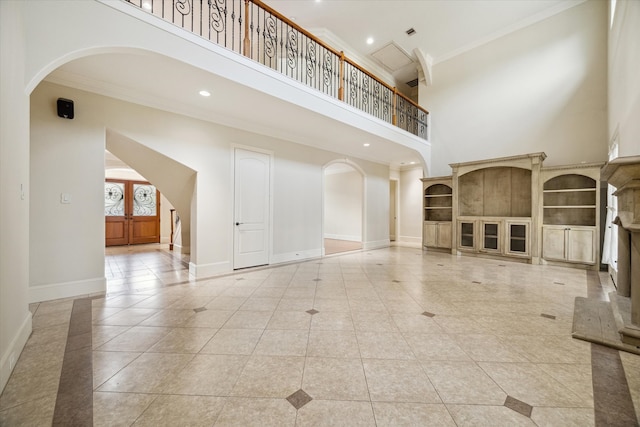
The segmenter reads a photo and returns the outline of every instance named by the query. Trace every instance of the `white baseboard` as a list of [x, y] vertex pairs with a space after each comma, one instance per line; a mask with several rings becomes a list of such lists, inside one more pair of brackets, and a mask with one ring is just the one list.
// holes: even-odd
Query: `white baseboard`
[[273, 254], [271, 258], [271, 263], [276, 264], [295, 261], [299, 261], [307, 259], [317, 258], [322, 256], [322, 247], [317, 249], [280, 254]]
[[25, 316], [21, 325], [3, 354], [0, 360], [0, 392], [3, 390], [20, 355], [32, 331], [32, 315], [30, 311], [26, 310]]
[[390, 245], [390, 241], [389, 239], [385, 239], [383, 240], [364, 242], [363, 245], [363, 249], [368, 250], [383, 248], [391, 246]]
[[189, 274], [193, 276], [197, 279], [198, 278], [210, 277], [222, 274], [232, 272], [232, 267], [230, 261], [224, 261], [222, 262], [206, 264], [195, 264], [192, 262], [189, 263]]
[[106, 291], [106, 277], [100, 277], [96, 278], [69, 282], [51, 284], [34, 286], [29, 286], [29, 302], [31, 303], [71, 297], [84, 296], [98, 293]]
[[331, 239], [349, 241], [359, 242], [363, 241], [361, 236], [353, 235], [342, 235], [330, 234], [326, 234], [325, 233], [324, 238]]
[[399, 236], [399, 237], [396, 242], [397, 247], [398, 246], [410, 247], [421, 248], [422, 246], [422, 237], [404, 236]]
[[184, 247], [178, 244], [176, 244], [174, 243], [173, 251], [176, 252], [178, 252], [182, 254], [186, 254], [186, 255], [190, 254], [190, 247]]

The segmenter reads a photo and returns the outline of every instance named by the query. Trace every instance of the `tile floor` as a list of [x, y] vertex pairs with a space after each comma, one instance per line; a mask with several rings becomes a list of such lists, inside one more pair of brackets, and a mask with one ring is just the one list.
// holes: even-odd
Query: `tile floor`
[[[403, 426], [595, 426], [591, 344], [571, 338], [574, 296], [587, 296], [587, 273], [583, 270], [463, 257], [399, 247], [346, 254], [197, 281], [189, 280], [186, 260], [156, 246], [127, 249], [107, 249], [108, 295], [91, 299], [51, 301], [32, 305], [34, 330], [0, 399], [0, 426], [92, 425], [99, 426], [214, 426]], [[622, 353], [621, 358], [636, 413], [640, 415], [640, 356]], [[72, 409], [67, 418], [57, 418], [64, 410], [64, 398], [84, 390], [89, 407]], [[86, 330], [90, 331], [90, 351], [82, 351]], [[92, 322], [80, 320], [89, 314], [81, 306], [90, 307]], [[93, 378], [79, 378], [86, 368]]]

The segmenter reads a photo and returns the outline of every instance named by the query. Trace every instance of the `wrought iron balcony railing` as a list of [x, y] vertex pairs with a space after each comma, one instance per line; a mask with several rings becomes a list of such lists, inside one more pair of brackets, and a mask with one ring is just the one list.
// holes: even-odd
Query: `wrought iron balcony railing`
[[427, 140], [427, 122], [428, 112], [410, 99], [363, 68], [301, 27], [259, 0], [123, 0], [148, 12], [215, 43], [252, 59], [298, 81], [422, 138]]

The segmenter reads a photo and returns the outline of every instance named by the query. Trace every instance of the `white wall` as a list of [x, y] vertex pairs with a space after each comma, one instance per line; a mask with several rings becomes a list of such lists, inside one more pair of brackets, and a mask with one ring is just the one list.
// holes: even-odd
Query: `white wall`
[[22, 84], [24, 72], [24, 39], [19, 2], [7, 1], [0, 1], [0, 201], [0, 275], [0, 390], [4, 389], [13, 368], [31, 332], [31, 314], [28, 309], [29, 249], [29, 99], [25, 92]]
[[400, 205], [398, 214], [399, 222], [398, 220], [399, 233], [398, 242], [405, 245], [421, 247], [422, 237], [422, 183], [420, 180], [423, 176], [423, 171], [421, 167], [403, 169], [400, 171], [399, 190], [399, 195]]
[[331, 166], [325, 171], [324, 190], [324, 237], [334, 239], [362, 242], [362, 214], [363, 176], [355, 170], [331, 173]]
[[[75, 120], [58, 118], [56, 111], [56, 100], [60, 97], [66, 98], [66, 91], [54, 88], [51, 93], [35, 92], [31, 98], [31, 137], [30, 158], [31, 162], [30, 227], [29, 259], [30, 263], [30, 301], [43, 301], [63, 296], [96, 293], [105, 290], [104, 267], [104, 189], [104, 128], [98, 116], [90, 115], [82, 99], [75, 107]], [[61, 196], [64, 192], [69, 196], [69, 203], [62, 203]]]
[[[606, 93], [607, 1], [590, 0], [564, 12], [495, 40], [451, 59], [433, 66], [433, 86], [421, 88], [420, 103], [431, 112], [432, 169], [428, 176], [448, 175], [452, 172], [447, 164], [543, 151], [548, 155], [545, 166], [582, 162], [605, 161], [607, 152], [607, 102]], [[625, 52], [638, 48], [630, 46]]]
[[640, 1], [618, 0], [616, 3], [617, 7], [609, 39], [609, 126], [608, 133], [609, 139], [614, 138], [614, 133], [618, 130], [619, 157], [623, 157], [640, 155], [640, 50], [637, 45], [640, 38]]
[[[196, 175], [196, 195], [193, 199], [191, 231], [191, 256], [192, 270], [198, 277], [230, 271], [232, 267], [233, 198], [232, 185], [233, 147], [237, 145], [272, 151], [274, 155], [273, 234], [271, 263], [321, 256], [322, 243], [322, 190], [323, 166], [345, 156], [125, 102], [46, 82], [37, 87], [31, 98], [32, 111], [33, 201], [38, 204], [38, 211], [31, 216], [31, 229], [43, 232], [33, 243], [31, 266], [34, 278], [31, 284], [32, 295], [43, 293], [43, 289], [63, 289], [63, 284], [103, 275], [103, 253], [104, 229], [102, 192], [104, 176], [105, 129], [183, 165]], [[388, 245], [388, 166], [351, 158], [366, 176], [364, 247], [369, 248]], [[58, 119], [52, 106], [60, 96], [75, 100], [76, 118], [72, 120]], [[143, 175], [148, 178], [155, 173], [167, 173], [163, 166], [149, 161]], [[60, 205], [59, 193], [63, 191], [71, 193], [75, 202], [70, 205]], [[109, 148], [112, 152], [128, 163], [126, 156]], [[59, 162], [46, 160], [54, 153]], [[82, 259], [82, 268], [74, 266]], [[118, 150], [126, 150], [124, 143]], [[60, 264], [74, 268], [60, 268]]]

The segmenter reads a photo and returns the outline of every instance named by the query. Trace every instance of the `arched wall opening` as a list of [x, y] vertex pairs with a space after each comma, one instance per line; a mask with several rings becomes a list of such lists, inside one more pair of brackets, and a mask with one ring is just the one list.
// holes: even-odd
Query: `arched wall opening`
[[180, 234], [178, 247], [182, 253], [191, 253], [191, 208], [195, 190], [196, 172], [184, 165], [166, 156], [116, 132], [108, 129], [106, 133], [106, 149], [131, 167], [155, 186], [170, 202], [175, 208], [180, 218]]
[[365, 176], [362, 170], [355, 164], [346, 160], [329, 163], [323, 168], [323, 254], [326, 255], [354, 250], [362, 249], [365, 224], [364, 208], [365, 204], [364, 197]]

